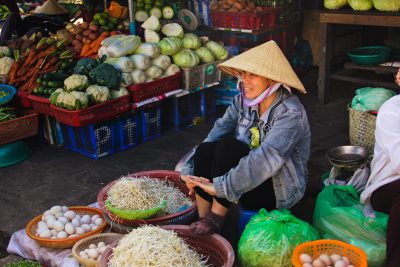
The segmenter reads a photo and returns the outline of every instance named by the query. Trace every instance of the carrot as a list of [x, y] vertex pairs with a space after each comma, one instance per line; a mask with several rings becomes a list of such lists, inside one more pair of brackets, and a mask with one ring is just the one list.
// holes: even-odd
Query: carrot
[[101, 43], [105, 38], [109, 36], [108, 32], [104, 32], [100, 34], [98, 38], [93, 41], [90, 45], [90, 48], [92, 48], [96, 46], [99, 46], [99, 43], [101, 46]]
[[23, 66], [24, 65], [29, 65], [33, 63], [34, 62], [32, 62], [35, 56], [37, 51], [36, 50], [36, 49], [32, 47], [29, 52], [26, 58], [25, 58]]
[[54, 57], [52, 58], [46, 63], [42, 66], [42, 69], [45, 70], [50, 68], [57, 63], [58, 59], [57, 57]]
[[43, 58], [57, 50], [56, 46], [51, 46], [49, 49], [42, 51], [41, 52], [37, 54], [35, 58]]
[[20, 66], [20, 63], [18, 62], [13, 62], [13, 63], [10, 69], [9, 74], [9, 81], [8, 81], [11, 85], [14, 82], [17, 76], [17, 72]]
[[115, 31], [111, 31], [110, 33], [110, 37], [111, 36], [117, 35], [117, 32]]
[[87, 44], [84, 44], [81, 50], [80, 55], [80, 56], [84, 56], [90, 49], [91, 45], [90, 43], [85, 43]]

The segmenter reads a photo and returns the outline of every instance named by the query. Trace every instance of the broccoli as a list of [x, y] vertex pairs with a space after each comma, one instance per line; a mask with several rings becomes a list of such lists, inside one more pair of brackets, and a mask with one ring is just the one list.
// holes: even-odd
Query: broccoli
[[88, 75], [90, 70], [94, 69], [95, 67], [99, 65], [99, 62], [94, 59], [90, 58], [84, 58], [79, 60], [74, 68], [74, 73], [77, 74], [84, 75]]
[[121, 80], [121, 72], [113, 67], [112, 65], [106, 63], [102, 63], [95, 68], [93, 69], [89, 72], [89, 76], [92, 82], [92, 84], [96, 84], [101, 86], [105, 86], [111, 89], [118, 88], [120, 84]]

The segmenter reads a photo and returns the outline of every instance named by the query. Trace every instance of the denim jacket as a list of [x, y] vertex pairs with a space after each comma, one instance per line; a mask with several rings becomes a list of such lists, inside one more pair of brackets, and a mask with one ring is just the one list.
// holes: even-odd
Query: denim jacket
[[[234, 134], [237, 139], [247, 144], [251, 142], [250, 128], [257, 126], [260, 132], [260, 147], [251, 150], [249, 154], [241, 159], [238, 165], [224, 175], [212, 179], [218, 197], [225, 198], [232, 202], [237, 202], [242, 194], [255, 188], [268, 179], [272, 178], [275, 193], [277, 209], [289, 209], [302, 198], [305, 192], [308, 173], [307, 168], [307, 162], [309, 158], [311, 133], [306, 113], [297, 96], [291, 94], [284, 89], [280, 87], [278, 96], [268, 110], [260, 117], [258, 113], [258, 107], [248, 107], [243, 105], [241, 94], [235, 97], [234, 101], [227, 109], [223, 117], [217, 120], [204, 142], [216, 141], [225, 135]], [[184, 164], [181, 174], [192, 174], [193, 161]]]

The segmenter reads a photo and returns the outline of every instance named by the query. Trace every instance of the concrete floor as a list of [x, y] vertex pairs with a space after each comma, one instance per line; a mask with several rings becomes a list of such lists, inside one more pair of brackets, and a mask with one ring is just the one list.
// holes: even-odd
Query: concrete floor
[[[180, 158], [191, 148], [202, 141], [206, 136], [212, 125], [206, 123], [178, 132], [168, 131], [158, 138], [130, 149], [99, 160], [93, 160], [77, 153], [62, 148], [40, 143], [38, 138], [29, 138], [28, 142], [33, 150], [32, 156], [20, 164], [0, 169], [0, 230], [10, 234], [24, 227], [33, 217], [54, 205], [87, 205], [95, 202], [97, 194], [102, 187], [109, 182], [123, 175], [144, 170], [161, 169], [173, 169]], [[300, 76], [308, 91], [307, 95], [300, 96], [307, 111], [312, 131], [311, 157], [309, 163], [310, 178], [306, 198], [294, 213], [301, 218], [311, 222], [313, 204], [320, 187], [320, 176], [331, 168], [325, 156], [325, 152], [330, 148], [340, 145], [348, 144], [348, 115], [347, 106], [354, 94], [357, 85], [341, 83], [333, 83], [334, 92], [332, 100], [324, 106], [317, 103], [317, 69], [311, 69]], [[0, 234], [0, 250], [6, 246], [7, 242]]]

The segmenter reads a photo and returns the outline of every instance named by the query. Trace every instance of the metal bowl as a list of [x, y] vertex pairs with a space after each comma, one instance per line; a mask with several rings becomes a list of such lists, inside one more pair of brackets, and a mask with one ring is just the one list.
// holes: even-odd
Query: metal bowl
[[368, 156], [368, 151], [366, 148], [358, 146], [339, 146], [331, 149], [327, 151], [326, 155], [328, 159], [333, 166], [337, 168], [342, 168], [352, 170], [359, 168], [366, 160]]

